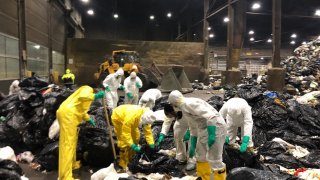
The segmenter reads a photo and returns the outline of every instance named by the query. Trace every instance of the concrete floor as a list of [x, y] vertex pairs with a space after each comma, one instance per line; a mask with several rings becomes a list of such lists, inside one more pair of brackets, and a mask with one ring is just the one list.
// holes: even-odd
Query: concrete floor
[[[56, 171], [47, 172], [43, 173], [32, 169], [26, 164], [20, 164], [20, 165], [24, 172], [26, 177], [30, 179], [31, 180], [56, 180], [58, 177], [58, 172]], [[195, 91], [191, 93], [185, 94], [186, 97], [195, 97], [200, 98], [204, 100], [207, 100], [215, 94], [216, 95], [222, 95], [221, 92], [217, 91], [209, 90], [195, 90]], [[98, 170], [93, 170], [88, 167], [81, 167], [80, 171], [76, 177], [82, 179], [80, 180], [85, 180], [90, 179], [91, 175], [92, 174], [89, 172], [94, 172]], [[185, 172], [189, 175], [195, 175], [195, 171], [191, 171], [189, 172]], [[180, 166], [183, 171], [185, 165], [181, 165], [183, 166]]]

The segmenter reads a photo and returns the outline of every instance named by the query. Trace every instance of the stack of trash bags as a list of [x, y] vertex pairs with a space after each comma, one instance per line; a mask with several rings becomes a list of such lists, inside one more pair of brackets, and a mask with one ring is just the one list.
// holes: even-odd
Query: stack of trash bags
[[[21, 159], [31, 164], [34, 169], [43, 170], [49, 171], [57, 169], [58, 165], [59, 133], [59, 126], [56, 117], [56, 111], [60, 105], [73, 91], [54, 85], [50, 85], [40, 78], [36, 77], [22, 79], [19, 84], [21, 90], [15, 94], [9, 95], [0, 101], [0, 116], [2, 117], [0, 123], [0, 147], [10, 146]], [[77, 158], [85, 165], [89, 165], [95, 167], [102, 167], [109, 163], [109, 164], [114, 160], [109, 156], [112, 152], [108, 132], [108, 128], [103, 107], [101, 101], [96, 101], [92, 103], [89, 114], [95, 119], [97, 126], [93, 127], [83, 123], [80, 127], [77, 149]], [[25, 152], [30, 152], [28, 157]]]

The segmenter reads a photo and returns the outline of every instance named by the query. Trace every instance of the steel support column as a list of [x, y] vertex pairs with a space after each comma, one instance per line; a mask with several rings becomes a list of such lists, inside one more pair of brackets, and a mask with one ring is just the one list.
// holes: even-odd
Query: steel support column
[[25, 0], [17, 0], [17, 4], [18, 20], [18, 29], [19, 47], [19, 64], [20, 74], [19, 72], [20, 78], [22, 78], [26, 75], [27, 65], [27, 55], [26, 36], [26, 30], [25, 11]]

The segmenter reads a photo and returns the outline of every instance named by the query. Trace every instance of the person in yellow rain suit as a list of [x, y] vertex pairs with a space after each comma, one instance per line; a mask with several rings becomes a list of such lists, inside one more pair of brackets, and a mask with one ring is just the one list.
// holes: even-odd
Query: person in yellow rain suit
[[140, 148], [138, 145], [140, 137], [139, 127], [143, 127], [144, 134], [147, 142], [150, 148], [154, 148], [154, 138], [152, 132], [151, 125], [156, 119], [154, 112], [147, 108], [136, 105], [124, 104], [126, 105], [121, 105], [117, 107], [113, 110], [111, 118], [118, 141], [118, 147], [120, 151], [119, 157], [120, 155], [119, 165], [120, 167], [119, 172], [126, 169], [129, 162], [135, 153], [140, 153]]
[[59, 166], [58, 168], [59, 180], [73, 180], [72, 170], [80, 168], [80, 162], [76, 162], [76, 149], [78, 137], [77, 127], [82, 121], [86, 121], [95, 127], [95, 122], [87, 113], [93, 100], [103, 98], [104, 96], [104, 91], [101, 91], [95, 94], [93, 88], [86, 86], [82, 86], [67, 98], [60, 106], [56, 113], [59, 122], [60, 128], [59, 151]]
[[72, 85], [74, 84], [75, 77], [73, 73], [71, 73], [70, 69], [66, 69], [66, 73], [62, 76], [62, 79], [64, 84], [67, 88], [72, 89]]

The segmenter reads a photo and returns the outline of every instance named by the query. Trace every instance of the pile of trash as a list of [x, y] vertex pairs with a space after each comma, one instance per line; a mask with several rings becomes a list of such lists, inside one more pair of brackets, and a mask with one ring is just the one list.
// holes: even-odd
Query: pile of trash
[[[21, 89], [17, 92], [4, 98], [0, 103], [0, 115], [3, 119], [0, 123], [0, 147], [9, 146], [13, 148], [16, 154], [18, 154], [19, 160], [30, 163], [34, 169], [50, 171], [57, 169], [58, 165], [59, 133], [59, 125], [56, 119], [56, 111], [60, 105], [73, 91], [54, 85], [50, 85], [40, 78], [36, 77], [22, 79], [19, 84]], [[92, 127], [87, 124], [81, 124], [79, 133], [77, 149], [77, 158], [85, 165], [89, 165], [95, 167], [102, 167], [110, 163], [114, 160], [108, 155], [112, 153], [108, 132], [108, 128], [103, 107], [100, 101], [94, 101], [90, 109], [89, 114], [94, 118], [97, 125], [96, 127]]]
[[307, 43], [300, 46], [294, 50], [294, 56], [289, 57], [289, 58], [282, 62], [282, 66], [286, 71], [286, 79], [287, 89], [292, 87], [296, 89], [297, 93], [301, 95], [305, 94], [309, 92], [319, 90], [320, 74], [320, 38], [315, 40]]
[[14, 152], [12, 148], [8, 146], [5, 147], [1, 148], [0, 149], [0, 179], [20, 180], [27, 180], [29, 179], [24, 176], [24, 173], [20, 166], [18, 165], [16, 157]]

